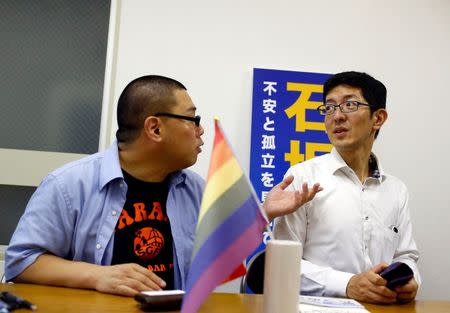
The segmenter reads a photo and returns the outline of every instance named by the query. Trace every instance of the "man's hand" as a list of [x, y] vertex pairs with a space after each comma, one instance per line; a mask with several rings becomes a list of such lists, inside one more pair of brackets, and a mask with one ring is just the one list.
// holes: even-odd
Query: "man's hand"
[[160, 290], [167, 285], [164, 281], [151, 271], [137, 264], [124, 264], [109, 266], [102, 266], [97, 268], [98, 273], [96, 273], [95, 289], [101, 292], [127, 296], [133, 296], [141, 291], [148, 290]]
[[386, 287], [386, 281], [378, 274], [389, 265], [385, 263], [381, 263], [368, 271], [353, 276], [348, 283], [347, 288], [347, 297], [360, 301], [379, 304], [387, 304], [396, 302], [397, 293], [391, 290]]
[[289, 214], [295, 211], [300, 207], [314, 198], [317, 193], [323, 190], [318, 183], [314, 184], [312, 188], [309, 189], [307, 183], [303, 183], [302, 190], [290, 191], [285, 190], [293, 181], [294, 177], [290, 175], [277, 185], [268, 193], [265, 201], [263, 207], [270, 221], [276, 217]]
[[19, 282], [41, 284], [57, 286], [63, 286], [71, 288], [78, 288], [95, 289], [101, 292], [121, 295], [126, 296], [133, 296], [137, 293], [144, 290], [160, 290], [166, 286], [165, 282], [155, 274], [149, 270], [137, 264], [124, 264], [109, 266], [105, 266], [76, 261], [66, 260], [60, 257], [49, 254], [41, 254], [36, 261], [15, 278], [15, 282]]
[[406, 303], [411, 301], [414, 300], [417, 293], [418, 287], [418, 285], [414, 277], [408, 283], [402, 286], [399, 286], [395, 288], [395, 292], [397, 293], [397, 302], [402, 303]]

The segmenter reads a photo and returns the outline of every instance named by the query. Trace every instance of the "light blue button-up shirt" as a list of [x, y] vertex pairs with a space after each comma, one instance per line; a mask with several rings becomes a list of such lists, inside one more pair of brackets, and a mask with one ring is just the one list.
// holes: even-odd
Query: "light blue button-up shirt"
[[[114, 143], [109, 149], [68, 164], [52, 172], [44, 179], [31, 198], [6, 250], [5, 269], [5, 277], [8, 282], [18, 275], [34, 262], [42, 253], [50, 253], [65, 259], [103, 265], [111, 265], [114, 243], [114, 230], [126, 199], [127, 187], [120, 167], [117, 143]], [[204, 184], [203, 178], [191, 171], [183, 170], [170, 175], [167, 202], [167, 212], [171, 225], [174, 247], [174, 285], [176, 289], [184, 289], [191, 258], [196, 226]]]

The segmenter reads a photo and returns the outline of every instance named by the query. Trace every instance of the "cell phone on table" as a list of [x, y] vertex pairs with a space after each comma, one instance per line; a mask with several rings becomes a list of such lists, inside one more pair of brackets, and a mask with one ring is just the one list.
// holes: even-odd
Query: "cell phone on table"
[[185, 293], [183, 290], [169, 290], [165, 291], [143, 291], [135, 295], [134, 299], [141, 304], [141, 309], [147, 311], [179, 311], [181, 308], [182, 300]]
[[392, 290], [394, 290], [396, 287], [404, 285], [409, 282], [409, 280], [413, 278], [414, 274], [410, 267], [406, 264], [401, 262], [394, 262], [386, 268], [381, 272], [380, 271], [380, 276], [384, 278], [387, 282], [386, 287]]

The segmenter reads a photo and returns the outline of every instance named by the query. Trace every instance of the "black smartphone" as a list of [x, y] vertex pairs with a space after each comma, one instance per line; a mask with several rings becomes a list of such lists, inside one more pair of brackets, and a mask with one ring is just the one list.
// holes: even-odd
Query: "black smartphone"
[[181, 308], [182, 300], [185, 292], [181, 290], [171, 290], [169, 291], [144, 291], [139, 293], [135, 295], [134, 299], [141, 304], [141, 309], [147, 311], [179, 311]]
[[394, 291], [395, 287], [405, 285], [408, 281], [414, 277], [414, 274], [410, 267], [406, 264], [401, 262], [394, 262], [386, 268], [379, 275], [384, 278], [387, 282], [387, 287]]

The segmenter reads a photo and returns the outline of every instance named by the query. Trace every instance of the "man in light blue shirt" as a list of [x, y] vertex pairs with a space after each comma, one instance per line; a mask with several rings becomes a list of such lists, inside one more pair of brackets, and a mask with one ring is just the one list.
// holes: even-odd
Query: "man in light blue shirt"
[[[189, 266], [204, 182], [198, 175], [185, 169], [195, 163], [201, 150], [203, 130], [196, 108], [183, 85], [177, 81], [166, 77], [150, 75], [138, 78], [128, 84], [119, 98], [117, 113], [118, 122], [117, 141], [107, 150], [68, 164], [48, 175], [31, 198], [6, 251], [5, 277], [7, 281], [35, 283], [80, 288], [96, 289], [101, 292], [132, 296], [141, 290], [184, 289]], [[275, 188], [267, 197], [265, 209], [270, 218], [291, 212], [313, 197], [321, 189], [318, 185], [298, 191], [283, 191], [292, 180], [290, 176]]]
[[[195, 115], [196, 109], [185, 89], [179, 82], [164, 77], [148, 76], [136, 79], [126, 87], [119, 100], [117, 141], [107, 150], [66, 165], [47, 176], [33, 195], [7, 249], [5, 269], [6, 280], [40, 282], [38, 283], [95, 289], [106, 292], [132, 295], [136, 290], [165, 288], [166, 283], [153, 272], [134, 264], [123, 264], [105, 267], [97, 265], [110, 265], [113, 257], [114, 235], [128, 191], [122, 170], [143, 181], [160, 182], [167, 180], [167, 213], [170, 221], [173, 239], [173, 250], [174, 288], [183, 289], [190, 260], [195, 228], [204, 182], [197, 174], [185, 169], [195, 163], [202, 144], [203, 129]], [[186, 119], [153, 116], [165, 112], [183, 115]]]

